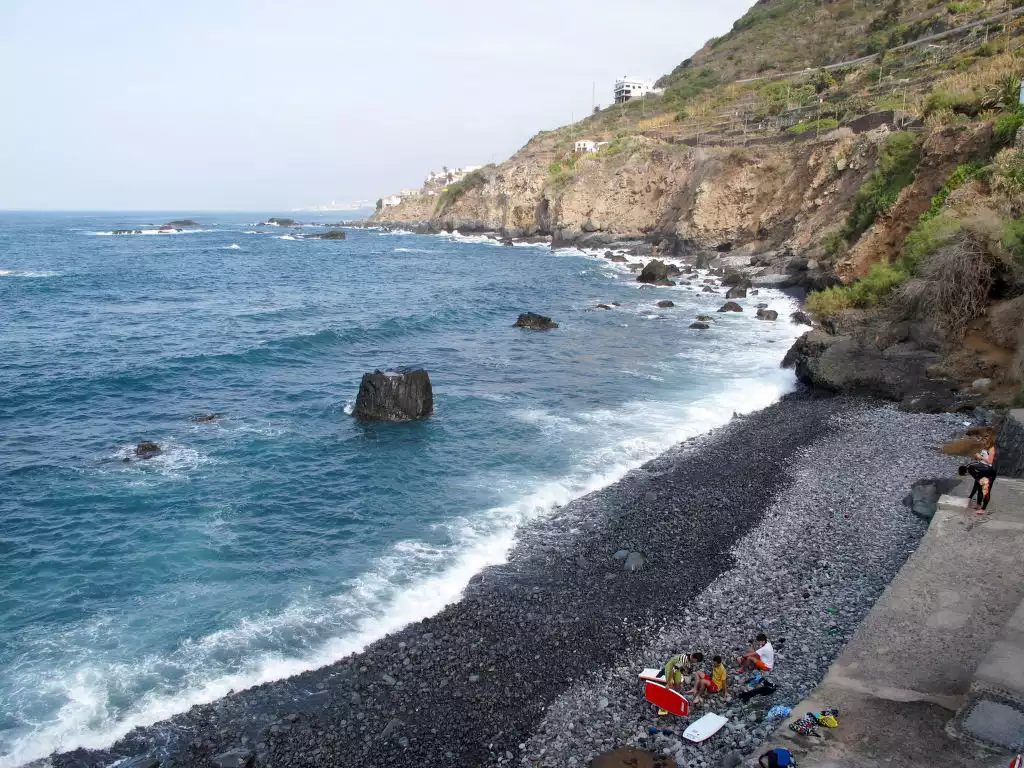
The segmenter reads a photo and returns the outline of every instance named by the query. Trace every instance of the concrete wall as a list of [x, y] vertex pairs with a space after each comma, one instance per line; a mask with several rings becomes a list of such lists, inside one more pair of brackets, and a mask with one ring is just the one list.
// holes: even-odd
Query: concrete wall
[[1000, 432], [997, 443], [998, 454], [997, 463], [998, 472], [1002, 476], [1020, 478], [1024, 477], [1024, 409], [1018, 409], [1010, 412]]

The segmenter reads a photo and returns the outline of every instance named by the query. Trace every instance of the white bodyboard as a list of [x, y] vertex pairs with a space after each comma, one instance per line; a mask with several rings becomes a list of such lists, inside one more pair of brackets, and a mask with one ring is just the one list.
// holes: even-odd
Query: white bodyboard
[[709, 713], [694, 722], [684, 731], [683, 736], [686, 739], [693, 742], [700, 742], [705, 740], [719, 731], [729, 719], [725, 717], [714, 713]]
[[657, 682], [663, 684], [665, 683], [664, 670], [663, 668], [646, 668], [640, 672], [638, 676], [640, 680]]

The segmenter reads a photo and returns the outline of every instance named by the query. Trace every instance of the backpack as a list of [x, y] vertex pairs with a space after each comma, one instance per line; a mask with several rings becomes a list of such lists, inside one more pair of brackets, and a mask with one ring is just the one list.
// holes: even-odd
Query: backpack
[[767, 758], [768, 768], [795, 768], [796, 764], [790, 752], [786, 749], [778, 748], [765, 753], [761, 758]]

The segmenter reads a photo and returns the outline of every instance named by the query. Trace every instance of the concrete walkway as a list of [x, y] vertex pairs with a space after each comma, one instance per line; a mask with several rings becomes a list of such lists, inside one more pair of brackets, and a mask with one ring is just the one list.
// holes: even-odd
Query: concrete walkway
[[794, 717], [834, 706], [841, 710], [839, 729], [820, 729], [823, 738], [801, 737], [783, 726], [774, 744], [792, 750], [801, 767], [842, 768], [894, 767], [1005, 768], [1009, 760], [996, 745], [1011, 746], [1024, 737], [1024, 664], [1024, 480], [997, 479], [987, 514], [979, 516], [967, 509], [967, 483], [940, 500], [939, 509], [920, 545], [858, 629], [847, 648], [812, 695], [792, 709]]

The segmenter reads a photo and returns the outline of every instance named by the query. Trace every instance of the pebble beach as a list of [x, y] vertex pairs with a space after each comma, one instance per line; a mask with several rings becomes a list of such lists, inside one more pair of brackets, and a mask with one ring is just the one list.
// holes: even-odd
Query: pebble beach
[[[901, 503], [914, 480], [955, 474], [957, 461], [935, 450], [964, 426], [965, 416], [907, 414], [875, 401], [793, 394], [772, 406], [681, 444], [612, 485], [575, 501], [524, 528], [508, 561], [474, 576], [461, 601], [328, 667], [235, 693], [150, 727], [136, 729], [107, 750], [78, 750], [49, 758], [52, 766], [190, 766], [421, 766], [464, 765], [581, 766], [609, 749], [633, 745], [665, 754], [691, 768], [752, 756], [771, 731], [764, 714], [774, 704], [793, 705], [812, 689], [924, 533], [927, 524]], [[774, 695], [744, 703], [707, 697], [689, 719], [661, 718], [645, 700], [636, 673], [686, 649], [724, 656], [732, 674], [736, 657], [758, 630], [785, 641], [777, 655]], [[687, 723], [710, 710], [730, 718], [727, 726], [708, 741], [694, 745], [679, 738]], [[652, 725], [674, 733], [650, 735]]]

